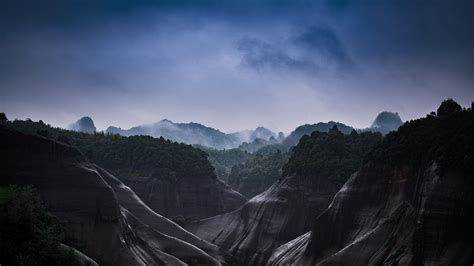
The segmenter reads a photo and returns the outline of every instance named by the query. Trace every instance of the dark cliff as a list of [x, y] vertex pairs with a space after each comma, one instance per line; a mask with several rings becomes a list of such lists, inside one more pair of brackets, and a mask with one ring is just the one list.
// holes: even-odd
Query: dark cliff
[[[334, 128], [329, 133], [315, 132], [310, 136], [303, 137], [294, 152], [284, 169], [285, 176], [263, 193], [256, 196], [236, 211], [192, 223], [188, 226], [189, 230], [200, 237], [226, 249], [237, 258], [242, 265], [260, 265], [265, 263], [276, 247], [310, 230], [314, 217], [326, 209], [334, 195], [340, 188], [343, 182], [341, 179], [345, 179], [361, 165], [363, 156], [381, 138], [380, 134], [370, 133], [346, 135]], [[311, 158], [317, 164], [308, 164], [307, 158]], [[338, 162], [346, 168], [337, 167]], [[308, 157], [311, 153], [313, 157]]]
[[101, 133], [89, 134], [54, 128], [40, 122], [24, 121], [14, 121], [4, 124], [9, 127], [32, 134], [40, 133], [48, 138], [70, 143], [95, 163], [106, 169], [135, 191], [145, 203], [158, 213], [170, 218], [177, 218], [192, 219], [208, 217], [233, 210], [245, 203], [246, 199], [226, 185], [215, 176], [213, 169], [208, 160], [206, 153], [189, 145], [176, 143], [162, 138], [155, 138], [147, 136], [137, 136], [125, 137]]
[[24, 134], [0, 125], [0, 186], [14, 184], [19, 186], [32, 185], [37, 189], [50, 211], [64, 223], [66, 244], [77, 249], [100, 264], [111, 265], [174, 264], [178, 265], [186, 263], [206, 265], [218, 265], [218, 260], [225, 260], [227, 256], [215, 246], [204, 241], [193, 235], [169, 220], [152, 211], [127, 187], [117, 179], [83, 157], [80, 152], [68, 145], [40, 137]]
[[269, 261], [270, 265], [286, 265], [290, 264], [305, 265], [378, 265], [382, 264], [421, 265], [472, 265], [474, 258], [474, 245], [472, 237], [474, 202], [474, 113], [471, 109], [463, 111], [459, 109], [448, 114], [430, 115], [426, 118], [405, 123], [397, 132], [391, 133], [368, 155], [363, 166], [343, 187], [337, 194], [328, 209], [316, 218], [311, 231], [287, 243], [276, 250]]

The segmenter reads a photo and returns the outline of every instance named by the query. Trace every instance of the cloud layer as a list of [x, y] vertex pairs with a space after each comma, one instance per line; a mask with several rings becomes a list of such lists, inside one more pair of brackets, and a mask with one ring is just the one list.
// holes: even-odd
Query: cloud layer
[[404, 119], [414, 118], [433, 110], [442, 99], [452, 97], [467, 106], [474, 98], [474, 16], [474, 1], [411, 1], [407, 0], [365, 1], [345, 0], [217, 1], [81, 0], [59, 1], [7, 0], [0, 12], [0, 109], [10, 117], [42, 119], [56, 125], [64, 126], [84, 115], [92, 116], [100, 130], [111, 124], [126, 127], [168, 118], [177, 121], [197, 121], [228, 131], [264, 125], [276, 130], [290, 131], [299, 124], [330, 120], [336, 120], [360, 127], [368, 126], [379, 111], [387, 110], [398, 111]]

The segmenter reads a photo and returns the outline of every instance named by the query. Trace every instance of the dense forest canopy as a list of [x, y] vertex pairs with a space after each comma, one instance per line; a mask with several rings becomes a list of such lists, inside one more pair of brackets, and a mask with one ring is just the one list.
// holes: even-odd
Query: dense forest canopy
[[217, 177], [225, 181], [227, 181], [231, 172], [233, 166], [244, 162], [249, 159], [255, 156], [246, 151], [237, 148], [220, 150], [210, 148], [196, 145], [200, 149], [206, 152], [209, 160], [212, 165], [215, 169], [215, 174], [216, 172]]
[[289, 158], [289, 153], [283, 153], [278, 149], [275, 153], [258, 153], [243, 163], [238, 164], [232, 167], [228, 182], [231, 187], [249, 198], [250, 198], [264, 191], [282, 176], [282, 168]]
[[443, 169], [466, 172], [470, 174], [474, 174], [474, 111], [472, 109], [462, 109], [461, 106], [451, 99], [448, 99], [441, 104], [436, 113], [432, 113], [423, 118], [407, 122], [396, 131], [389, 134], [385, 137], [384, 141], [375, 147], [368, 155], [366, 159], [372, 161], [384, 164], [405, 164], [415, 166], [437, 162]]
[[364, 156], [368, 153], [375, 144], [381, 141], [382, 137], [381, 133], [373, 133], [371, 132], [357, 133], [354, 129], [350, 135], [343, 134], [335, 125], [329, 132], [323, 132], [315, 131], [310, 136], [306, 135], [302, 137], [298, 145], [293, 148], [293, 154], [286, 165], [283, 168], [283, 176], [292, 175], [307, 177], [316, 176], [328, 178], [341, 186], [353, 172], [357, 171], [362, 164]]
[[56, 128], [47, 125], [40, 120], [39, 122], [14, 120], [5, 124], [25, 133], [36, 134], [67, 143], [77, 148], [91, 160], [119, 177], [127, 178], [134, 177], [157, 177], [170, 178], [210, 176], [214, 177], [213, 168], [207, 159], [207, 154], [199, 149], [195, 148], [190, 145], [176, 143], [162, 138], [155, 138], [147, 136], [137, 136], [125, 137], [117, 135], [98, 133], [91, 134], [78, 132]]
[[78, 265], [72, 252], [60, 248], [60, 244], [64, 239], [64, 235], [62, 226], [59, 220], [45, 209], [46, 207], [41, 200], [39, 194], [30, 186], [20, 188], [12, 186], [10, 187], [0, 187], [0, 254], [1, 264], [7, 265]]

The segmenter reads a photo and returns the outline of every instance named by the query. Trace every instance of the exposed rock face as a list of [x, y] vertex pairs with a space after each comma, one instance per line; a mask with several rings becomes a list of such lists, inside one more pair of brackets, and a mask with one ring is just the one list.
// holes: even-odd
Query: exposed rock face
[[202, 240], [165, 218], [155, 213], [142, 202], [131, 190], [105, 171], [88, 161], [75, 149], [60, 143], [39, 137], [28, 135], [0, 126], [0, 158], [2, 165], [0, 169], [0, 185], [33, 185], [38, 191], [51, 212], [64, 222], [66, 237], [66, 244], [74, 247], [99, 264], [106, 265], [182, 265], [186, 263], [196, 265], [219, 265], [218, 261], [229, 259], [216, 246]]
[[269, 261], [269, 265], [383, 265], [471, 265], [474, 261], [474, 245], [471, 232], [474, 221], [474, 169], [473, 165], [474, 137], [474, 110], [463, 110], [455, 106], [441, 116], [430, 115], [425, 118], [407, 122], [395, 132], [387, 135], [384, 140], [369, 153], [362, 168], [350, 178], [337, 194], [329, 207], [316, 219], [311, 232], [299, 237], [277, 249]]
[[219, 179], [215, 178], [205, 177], [201, 178], [195, 177], [182, 178], [174, 180], [166, 178], [152, 177], [140, 180], [136, 178], [130, 180], [124, 179], [128, 186], [140, 196], [147, 205], [157, 212], [171, 218], [183, 218], [186, 220], [191, 220], [205, 218], [235, 210], [246, 202], [246, 198], [239, 193], [233, 190], [227, 185]]
[[87, 117], [83, 117], [71, 125], [70, 124], [70, 129], [76, 131], [87, 133], [92, 133], [96, 132], [96, 128], [93, 121], [90, 117], [86, 116]]
[[97, 262], [96, 262], [81, 252], [76, 249], [71, 247], [64, 244], [61, 244], [60, 247], [63, 251], [67, 251], [72, 250], [74, 257], [76, 258], [77, 266], [98, 266]]
[[306, 234], [282, 246], [275, 251], [269, 262], [270, 265], [288, 265], [293, 263], [299, 265], [363, 265], [392, 264], [409, 265], [414, 264], [443, 265], [471, 265], [473, 260], [474, 248], [471, 238], [467, 235], [473, 223], [472, 214], [474, 199], [472, 194], [473, 182], [472, 176], [447, 173], [441, 176], [437, 174], [435, 164], [421, 171], [405, 167], [381, 168], [369, 164], [364, 167], [346, 183], [344, 187], [339, 191], [328, 209], [316, 219], [310, 237]]
[[61, 140], [65, 137], [69, 143], [78, 149], [95, 163], [106, 169], [127, 185], [131, 186], [144, 202], [154, 210], [167, 217], [182, 220], [209, 217], [222, 213], [234, 210], [246, 202], [246, 198], [230, 188], [217, 178], [205, 152], [189, 145], [174, 143], [170, 141], [144, 136], [123, 137], [104, 134], [95, 134], [91, 135], [56, 129], [42, 123], [18, 120], [13, 122], [7, 122], [6, 126], [28, 133], [34, 134], [38, 131], [46, 132], [50, 138]]
[[[340, 179], [347, 180], [348, 176], [362, 164], [362, 157], [369, 148], [380, 140], [381, 135], [372, 133], [345, 135], [333, 127], [329, 133], [316, 132], [309, 136], [303, 137], [285, 167], [286, 177], [278, 181], [266, 191], [256, 196], [236, 211], [189, 224], [189, 230], [204, 239], [223, 247], [240, 260], [242, 265], [260, 265], [265, 263], [275, 249], [280, 245], [304, 233], [309, 231], [315, 217], [327, 208], [334, 195], [340, 188], [344, 182], [339, 182]], [[345, 167], [343, 171], [336, 166]]]
[[[339, 188], [328, 182], [315, 178], [306, 178], [288, 177], [276, 183], [265, 192], [253, 198], [243, 206], [236, 211], [196, 222], [189, 225], [188, 229], [200, 237], [222, 247], [239, 259], [240, 263], [244, 265], [260, 265], [265, 263], [275, 248], [309, 230], [315, 216], [326, 208], [333, 196]], [[318, 183], [317, 187], [313, 182]]]

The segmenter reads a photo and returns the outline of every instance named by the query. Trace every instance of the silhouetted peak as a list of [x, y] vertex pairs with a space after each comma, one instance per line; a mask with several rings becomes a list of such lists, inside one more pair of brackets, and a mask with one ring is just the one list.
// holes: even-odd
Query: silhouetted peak
[[380, 127], [381, 128], [387, 128], [391, 130], [395, 130], [404, 123], [397, 112], [382, 111], [384, 112], [379, 113], [373, 123], [371, 127], [374, 128]]
[[460, 112], [462, 109], [462, 107], [455, 101], [451, 98], [448, 99], [443, 101], [437, 110], [437, 115], [440, 116], [446, 116], [456, 112]]
[[96, 132], [96, 128], [92, 119], [88, 116], [84, 116], [70, 126], [70, 129], [76, 131], [87, 133], [92, 133]]
[[169, 123], [173, 124], [174, 123], [170, 120], [165, 118], [166, 119], [161, 120], [160, 123]]

